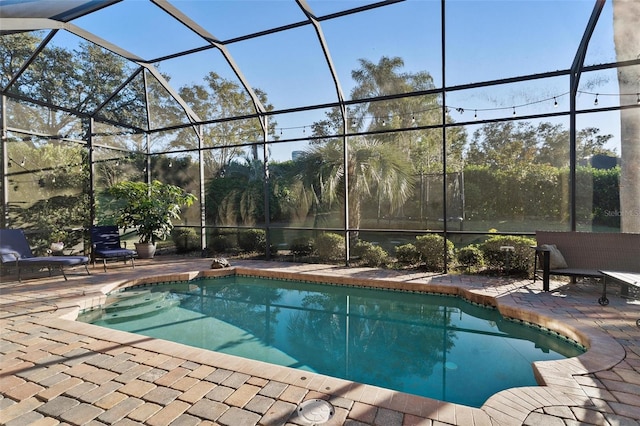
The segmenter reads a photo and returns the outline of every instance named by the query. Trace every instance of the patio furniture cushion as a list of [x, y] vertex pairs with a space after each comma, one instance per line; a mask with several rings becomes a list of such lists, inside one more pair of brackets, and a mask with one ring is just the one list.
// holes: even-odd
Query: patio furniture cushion
[[550, 269], [555, 270], [568, 268], [567, 262], [560, 251], [555, 244], [545, 244], [541, 246], [541, 248], [549, 250], [550, 260]]
[[102, 226], [93, 226], [91, 230], [92, 256], [94, 264], [96, 259], [103, 259], [103, 267], [106, 272], [106, 259], [123, 258], [126, 263], [126, 259], [131, 259], [132, 267], [135, 267], [134, 262], [134, 258], [138, 253], [134, 250], [128, 249], [122, 246], [120, 239], [119, 231], [117, 226], [108, 225]]
[[84, 265], [87, 272], [89, 274], [87, 266], [89, 261], [88, 256], [34, 256], [22, 229], [0, 229], [0, 259], [3, 266], [14, 266], [17, 268], [18, 278], [21, 282], [21, 273], [23, 269], [28, 267], [37, 268], [46, 267], [49, 271], [50, 275], [53, 268], [60, 269], [65, 279], [68, 280], [63, 268], [73, 266]]

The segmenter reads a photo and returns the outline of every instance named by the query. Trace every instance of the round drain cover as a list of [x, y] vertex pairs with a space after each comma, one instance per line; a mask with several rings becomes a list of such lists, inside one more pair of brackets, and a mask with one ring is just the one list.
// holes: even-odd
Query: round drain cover
[[313, 399], [301, 403], [298, 408], [298, 415], [300, 419], [310, 425], [318, 425], [326, 422], [332, 418], [334, 414], [334, 408], [329, 402], [318, 399]]

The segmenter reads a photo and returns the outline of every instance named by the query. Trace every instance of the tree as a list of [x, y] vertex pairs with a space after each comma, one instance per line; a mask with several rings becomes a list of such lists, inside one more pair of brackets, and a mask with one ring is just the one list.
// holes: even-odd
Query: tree
[[[516, 122], [506, 122], [488, 123], [475, 131], [468, 148], [466, 158], [469, 164], [483, 165], [504, 170], [517, 169], [535, 164], [546, 164], [556, 167], [569, 167], [569, 132], [560, 124], [554, 124], [547, 122], [540, 123], [536, 126], [530, 123]], [[614, 152], [603, 147], [614, 136], [599, 134], [600, 129], [589, 127], [579, 131], [577, 135], [577, 147], [576, 154], [579, 160], [585, 160], [597, 154], [613, 156]]]
[[505, 170], [518, 169], [524, 164], [530, 164], [535, 160], [537, 152], [537, 141], [535, 137], [535, 131], [529, 123], [506, 122], [486, 123], [474, 132], [467, 155], [467, 161], [471, 164], [482, 165]]
[[[41, 51], [21, 74], [17, 74], [41, 41], [43, 33], [15, 33], [1, 36], [0, 52], [3, 81], [5, 85], [14, 75], [18, 77], [8, 89], [31, 99], [57, 107], [67, 108], [89, 113], [95, 113], [97, 107], [114, 94], [116, 90], [127, 78], [133, 72], [125, 59], [91, 43], [81, 41], [76, 50], [48, 45]], [[22, 102], [16, 102], [10, 118], [12, 125], [54, 136], [83, 138], [87, 129], [86, 124], [81, 122], [76, 115], [51, 108], [41, 108]], [[107, 117], [121, 119], [125, 122], [139, 122], [132, 118], [139, 115], [139, 108], [132, 112], [121, 102], [117, 105], [118, 115]], [[142, 92], [138, 92], [134, 99], [128, 99], [129, 103], [134, 102], [139, 107], [143, 99]]]
[[[349, 228], [357, 228], [360, 224], [362, 203], [376, 197], [379, 217], [383, 206], [388, 206], [390, 213], [400, 210], [412, 196], [415, 176], [427, 173], [443, 173], [443, 151], [442, 132], [423, 127], [441, 124], [443, 107], [438, 94], [395, 98], [399, 94], [433, 90], [435, 86], [432, 78], [428, 72], [407, 73], [402, 71], [405, 62], [399, 57], [383, 57], [376, 63], [363, 59], [359, 59], [359, 68], [351, 72], [356, 85], [351, 93], [351, 99], [363, 101], [347, 108], [348, 133], [375, 133], [370, 135], [348, 137], [348, 158], [345, 171], [342, 142], [335, 139], [336, 135], [342, 134], [343, 118], [340, 110], [336, 108], [326, 114], [325, 119], [315, 123], [312, 128], [315, 139], [305, 161], [314, 168], [315, 182], [307, 182], [314, 187], [313, 193], [320, 205], [331, 205], [343, 191], [344, 173], [348, 173], [350, 209]], [[462, 154], [466, 139], [466, 134], [463, 128], [449, 128], [447, 132], [448, 171], [461, 171], [463, 164]], [[447, 112], [446, 119], [448, 123], [454, 122]], [[380, 97], [389, 99], [373, 100]]]
[[[206, 85], [198, 85], [184, 86], [179, 89], [180, 96], [189, 104], [194, 112], [202, 119], [222, 119], [252, 115], [256, 113], [253, 103], [249, 95], [239, 83], [223, 78], [215, 72], [210, 72], [205, 78]], [[245, 150], [243, 145], [263, 140], [263, 131], [257, 118], [227, 120], [202, 126], [203, 146], [210, 149], [203, 151], [203, 160], [208, 174], [215, 176], [221, 174], [226, 166], [230, 164], [236, 159], [245, 156]], [[180, 131], [170, 143], [170, 148], [185, 148], [184, 141], [192, 137], [194, 129], [188, 128]], [[273, 106], [268, 103], [267, 94], [256, 88], [256, 95], [267, 110], [272, 110]], [[275, 140], [275, 129], [278, 124], [274, 121], [269, 121], [268, 132]], [[258, 145], [253, 145], [251, 155], [253, 160], [258, 159]]]
[[[621, 154], [620, 199], [621, 223], [621, 232], [627, 232], [640, 233], [640, 107], [620, 110], [621, 124]], [[622, 61], [638, 58], [638, 46], [640, 46], [640, 31], [638, 31], [638, 22], [640, 22], [640, 1], [613, 0], [613, 22], [614, 38], [617, 60]], [[637, 93], [640, 82], [640, 68], [635, 66], [618, 67], [618, 82], [621, 95]], [[621, 97], [620, 103], [624, 104], [627, 100]]]
[[264, 163], [260, 160], [254, 160], [249, 157], [237, 159], [226, 165], [223, 172], [215, 178], [210, 180], [207, 185], [207, 214], [212, 223], [224, 226], [234, 226], [238, 224], [252, 226], [264, 219]]
[[299, 179], [307, 181], [313, 189], [313, 194], [321, 208], [328, 209], [335, 205], [345, 205], [340, 201], [344, 200], [344, 176], [348, 172], [349, 180], [348, 191], [350, 204], [348, 228], [359, 229], [362, 213], [361, 209], [364, 201], [376, 196], [389, 205], [392, 212], [401, 208], [413, 193], [413, 178], [411, 174], [411, 164], [406, 160], [405, 155], [394, 146], [371, 137], [358, 137], [350, 139], [348, 160], [345, 168], [341, 143], [337, 140], [321, 146], [315, 146], [305, 153], [301, 160], [307, 165]]

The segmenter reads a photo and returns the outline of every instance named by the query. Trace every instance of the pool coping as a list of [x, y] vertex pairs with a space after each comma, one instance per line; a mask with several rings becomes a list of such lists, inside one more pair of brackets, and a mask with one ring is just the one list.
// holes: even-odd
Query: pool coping
[[[74, 301], [74, 306], [58, 310], [55, 315], [40, 317], [34, 322], [69, 332], [93, 337], [119, 345], [154, 351], [162, 354], [233, 371], [268, 380], [274, 380], [321, 394], [328, 394], [363, 404], [378, 405], [409, 415], [431, 419], [453, 424], [461, 424], [458, 419], [470, 415], [475, 424], [489, 424], [493, 421], [503, 424], [522, 424], [532, 411], [552, 405], [579, 406], [591, 405], [590, 400], [575, 377], [610, 369], [625, 358], [625, 351], [621, 344], [608, 334], [573, 318], [558, 319], [553, 309], [525, 308], [507, 293], [493, 294], [463, 282], [453, 284], [432, 279], [426, 280], [391, 277], [382, 278], [343, 276], [310, 267], [308, 271], [293, 272], [274, 268], [265, 269], [241, 266], [222, 269], [167, 273], [114, 281], [103, 284], [100, 290]], [[535, 376], [541, 386], [513, 388], [496, 393], [479, 408], [474, 408], [390, 390], [290, 368], [237, 357], [157, 339], [142, 338], [134, 334], [112, 330], [74, 321], [80, 312], [103, 304], [108, 293], [134, 286], [147, 285], [170, 281], [188, 281], [204, 277], [212, 277], [232, 274], [253, 275], [271, 278], [300, 279], [307, 281], [379, 288], [392, 288], [400, 290], [456, 295], [474, 303], [493, 306], [504, 316], [540, 325], [583, 344], [589, 350], [578, 357], [560, 360], [535, 362], [533, 366]]]

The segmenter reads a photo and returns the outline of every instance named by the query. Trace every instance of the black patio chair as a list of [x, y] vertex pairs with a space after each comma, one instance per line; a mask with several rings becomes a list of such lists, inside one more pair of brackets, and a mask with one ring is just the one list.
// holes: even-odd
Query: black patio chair
[[127, 259], [131, 259], [132, 268], [135, 268], [134, 258], [137, 254], [136, 250], [126, 249], [126, 242], [124, 247], [122, 247], [118, 227], [113, 225], [107, 225], [103, 226], [94, 226], [91, 228], [92, 260], [95, 268], [96, 259], [102, 259], [104, 271], [107, 272], [107, 259], [123, 259], [126, 265]]
[[63, 268], [81, 265], [85, 266], [86, 272], [90, 275], [88, 268], [89, 257], [85, 256], [66, 255], [58, 256], [34, 256], [24, 233], [22, 229], [0, 229], [0, 257], [3, 269], [6, 267], [15, 267], [17, 270], [18, 280], [21, 281], [23, 270], [29, 268], [35, 269], [47, 268], [51, 277], [53, 269], [59, 269], [62, 273], [65, 280], [68, 280]]

